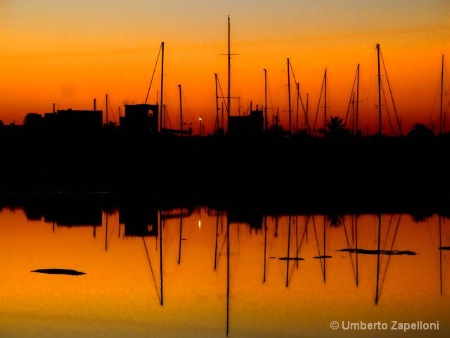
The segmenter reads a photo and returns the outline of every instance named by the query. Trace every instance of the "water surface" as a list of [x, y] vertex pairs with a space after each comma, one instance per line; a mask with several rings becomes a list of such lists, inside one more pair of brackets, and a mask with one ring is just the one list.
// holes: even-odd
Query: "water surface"
[[[0, 213], [0, 290], [0, 337], [316, 337], [444, 337], [450, 335], [450, 295], [449, 274], [450, 220], [434, 214], [420, 221], [407, 214], [317, 215], [290, 215], [240, 214], [203, 207], [160, 210], [149, 208], [140, 212], [121, 209], [92, 211], [80, 210], [79, 218], [49, 217], [46, 213], [33, 215], [19, 207], [14, 209], [3, 208]], [[39, 269], [65, 269], [84, 273], [32, 273]], [[405, 332], [391, 329], [394, 321], [411, 328]], [[340, 327], [334, 331], [330, 326], [336, 320]]]

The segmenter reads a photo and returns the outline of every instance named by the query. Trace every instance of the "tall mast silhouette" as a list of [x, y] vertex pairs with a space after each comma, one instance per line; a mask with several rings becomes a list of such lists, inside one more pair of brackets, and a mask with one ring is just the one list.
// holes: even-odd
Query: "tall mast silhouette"
[[105, 97], [105, 106], [106, 120], [106, 124], [110, 123], [109, 122], [108, 111], [108, 94], [106, 94]]
[[440, 129], [439, 133], [442, 134], [444, 131], [445, 133], [445, 118], [443, 112], [443, 104], [444, 78], [444, 55], [442, 55], [441, 71], [441, 75], [440, 94]]
[[264, 130], [267, 131], [268, 129], [268, 125], [267, 108], [267, 71], [268, 70], [264, 69], [264, 97], [265, 102], [264, 111]]
[[354, 119], [355, 117], [355, 124], [354, 122], [355, 128], [355, 133], [358, 132], [358, 128], [359, 110], [359, 95], [360, 77], [360, 66], [358, 63], [357, 68], [357, 82], [356, 101], [356, 109]]
[[180, 131], [183, 131], [183, 126], [182, 109], [182, 93], [181, 84], [178, 85], [179, 89], [179, 93], [180, 109]]
[[164, 127], [163, 124], [163, 111], [164, 107], [163, 102], [163, 89], [164, 69], [164, 42], [162, 42], [161, 45], [161, 79], [160, 98], [160, 123], [159, 130], [160, 130]]
[[291, 114], [292, 116], [291, 107], [291, 99], [290, 80], [290, 61], [288, 57], [287, 62], [287, 67], [288, 85], [288, 104], [289, 122], [289, 134], [293, 133], [292, 132], [292, 127], [291, 122], [292, 124], [292, 119]]
[[327, 117], [327, 69], [325, 69], [324, 76], [324, 131], [326, 131]]
[[231, 54], [230, 37], [231, 33], [230, 32], [230, 16], [228, 15], [228, 63], [228, 75], [227, 94], [227, 117], [229, 122], [230, 112], [231, 90]]
[[220, 127], [219, 120], [219, 116], [218, 95], [218, 80], [217, 73], [215, 73], [215, 89], [216, 107], [216, 115], [215, 132], [217, 133]]
[[382, 128], [381, 101], [381, 81], [380, 62], [380, 45], [378, 44], [376, 45], [377, 53], [377, 59], [378, 79], [378, 108], [379, 122], [379, 126], [378, 135], [381, 136], [382, 134]]

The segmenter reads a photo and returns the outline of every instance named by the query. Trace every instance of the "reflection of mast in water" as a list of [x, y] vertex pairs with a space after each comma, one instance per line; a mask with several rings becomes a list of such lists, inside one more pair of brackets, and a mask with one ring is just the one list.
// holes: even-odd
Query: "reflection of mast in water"
[[326, 259], [331, 258], [333, 257], [331, 256], [326, 254], [326, 217], [327, 216], [323, 215], [323, 251], [321, 255], [320, 250], [320, 249], [316, 228], [315, 223], [315, 219], [313, 216], [313, 223], [316, 241], [318, 251], [319, 255], [312, 258], [318, 259], [320, 260], [322, 272], [323, 280], [325, 284], [326, 280]]
[[290, 247], [291, 237], [290, 239], [291, 233], [291, 217], [289, 214], [288, 219], [288, 241], [287, 246], [286, 265], [286, 287], [290, 286], [289, 285], [289, 271], [290, 253]]
[[263, 278], [263, 282], [264, 284], [266, 280], [266, 276], [267, 258], [267, 215], [264, 215], [263, 225], [264, 237], [264, 259]]
[[439, 259], [440, 273], [439, 271], [440, 277], [440, 291], [441, 297], [443, 294], [443, 251], [448, 251], [450, 250], [450, 246], [443, 246], [442, 243], [442, 218], [439, 214], [439, 220], [438, 218], [439, 226]]
[[[285, 286], [288, 287], [293, 274], [294, 269], [299, 267], [299, 262], [305, 259], [299, 256], [299, 255], [302, 244], [306, 237], [307, 232], [308, 218], [305, 221], [305, 228], [302, 235], [300, 243], [298, 239], [299, 235], [298, 228], [298, 217], [295, 218], [295, 256], [290, 256], [291, 250], [291, 240], [292, 242], [291, 235], [291, 215], [288, 216], [288, 230], [287, 251], [287, 255], [284, 257], [280, 257], [279, 260], [286, 260], [286, 277]], [[290, 270], [290, 261], [295, 261], [295, 264], [292, 265], [292, 269], [291, 274], [289, 274]]]
[[226, 334], [228, 337], [229, 331], [229, 310], [230, 288], [230, 238], [229, 234], [231, 221], [229, 216], [227, 217], [225, 237], [220, 249], [220, 251], [218, 247], [219, 229], [219, 222], [222, 227], [223, 232], [223, 214], [217, 210], [216, 217], [216, 221], [215, 244], [214, 265], [214, 269], [216, 272], [217, 268], [219, 259], [222, 255], [222, 250], [226, 245], [226, 273], [227, 277], [226, 288]]
[[[354, 252], [348, 251], [349, 253], [350, 261], [351, 259], [352, 270], [354, 274], [355, 279], [355, 283], [358, 288], [359, 284], [359, 273], [358, 250], [358, 215], [351, 215], [351, 225], [352, 243], [355, 243], [355, 250]], [[346, 227], [345, 222], [343, 222], [343, 226], [345, 234], [347, 246], [350, 248], [350, 243], [349, 238]], [[355, 253], [355, 263], [353, 262], [353, 258], [352, 253]]]
[[183, 217], [183, 215], [180, 216], [179, 233], [179, 246], [178, 259], [177, 263], [180, 264], [181, 262], [181, 250], [182, 236]]
[[[398, 218], [390, 249], [382, 251], [380, 246], [381, 226], [381, 214], [378, 214], [379, 221], [378, 238], [378, 242], [377, 265], [377, 286], [375, 300], [375, 304], [378, 304], [379, 299], [381, 292], [386, 276], [388, 268], [392, 255], [398, 252], [394, 252], [393, 248], [397, 235], [400, 223], [401, 217], [400, 215]], [[382, 274], [382, 279], [379, 283], [380, 273], [380, 257], [382, 253], [388, 255], [387, 262], [384, 270]], [[389, 230], [391, 229], [391, 223], [393, 219], [392, 216], [389, 224], [388, 231], [386, 234], [385, 243], [387, 242], [387, 238], [389, 234]], [[377, 287], [380, 286], [380, 288]]]
[[[295, 217], [295, 256], [290, 256], [291, 250], [291, 215], [289, 215], [288, 218], [287, 251], [286, 256], [278, 257], [278, 260], [282, 261], [286, 261], [286, 278], [285, 283], [286, 287], [288, 287], [293, 274], [293, 270], [299, 267], [298, 262], [304, 260], [304, 258], [299, 257], [300, 250], [303, 243], [307, 234], [307, 227], [309, 218], [305, 218], [305, 227], [300, 241], [300, 243], [298, 239], [299, 235], [298, 230], [298, 219], [299, 218]], [[267, 215], [264, 218], [264, 261], [263, 280], [263, 284], [266, 280], [266, 275], [268, 262], [267, 255]], [[274, 238], [278, 237], [279, 216], [277, 214], [274, 219], [275, 226], [274, 233]], [[292, 269], [290, 272], [290, 261], [294, 261], [297, 263], [292, 265]], [[276, 256], [270, 256], [269, 259], [276, 259]]]
[[379, 286], [380, 266], [380, 261], [381, 255], [380, 257], [381, 233], [381, 216], [382, 215], [378, 214], [378, 231], [377, 250], [377, 263], [376, 282], [376, 289], [375, 300], [375, 304], [378, 304], [379, 298]]
[[[351, 248], [349, 247], [345, 249], [337, 250], [340, 251], [347, 251], [351, 253], [373, 255], [377, 255], [376, 276], [376, 282], [375, 297], [374, 301], [376, 306], [379, 303], [380, 297], [384, 283], [391, 258], [391, 256], [396, 255], [416, 255], [416, 253], [412, 251], [406, 250], [394, 250], [393, 247], [397, 236], [401, 218], [401, 215], [399, 215], [390, 246], [388, 249], [382, 249], [381, 240], [382, 215], [377, 213], [378, 219], [377, 244], [377, 249], [373, 249]], [[388, 238], [391, 232], [391, 225], [394, 218], [392, 215], [389, 223], [388, 230], [383, 240], [384, 243], [383, 247], [387, 247]], [[386, 264], [382, 270], [382, 255], [386, 255], [388, 256]], [[356, 279], [358, 282], [358, 274], [356, 274]]]
[[230, 223], [228, 219], [227, 220], [226, 236], [227, 242], [227, 266], [226, 271], [227, 277], [227, 281], [226, 302], [226, 334], [228, 338], [229, 332], [229, 318], [230, 298]]
[[223, 229], [223, 219], [222, 214], [218, 211], [217, 210], [216, 217], [216, 224], [215, 241], [215, 245], [214, 264], [214, 270], [217, 270], [218, 258], [220, 255], [218, 251], [218, 246], [219, 228], [219, 220], [222, 227]]
[[[172, 219], [179, 219], [179, 237], [178, 258], [177, 263], [180, 264], [181, 262], [181, 249], [182, 245], [181, 245], [183, 240], [186, 240], [186, 238], [183, 238], [182, 227], [183, 229], [183, 221], [185, 217], [187, 217], [191, 216], [194, 209], [192, 208], [188, 208], [186, 209], [180, 208], [180, 210], [177, 209], [165, 210], [165, 212], [161, 211], [161, 221]], [[201, 222], [200, 219], [199, 222]]]
[[[157, 283], [155, 278], [155, 274], [153, 270], [153, 267], [151, 263], [150, 255], [147, 248], [145, 240], [145, 237], [142, 237], [142, 239], [146, 254], [149, 266], [153, 280], [154, 284], [158, 296], [159, 302], [160, 300], [160, 305], [163, 305], [162, 290], [162, 273], [161, 275], [161, 279], [160, 283], [161, 285], [160, 292], [158, 292], [158, 288]], [[162, 267], [160, 272], [161, 273], [162, 271]]]
[[163, 221], [161, 216], [160, 214], [159, 221], [159, 231], [160, 257], [160, 304], [162, 307], [163, 303], [163, 257], [163, 249], [162, 245], [163, 241], [162, 234]]
[[108, 212], [106, 212], [105, 215], [105, 251], [107, 251], [108, 247]]
[[[162, 242], [162, 233], [163, 217], [160, 210], [154, 209], [144, 204], [135, 202], [124, 204], [119, 211], [119, 224], [124, 223], [124, 236], [141, 237], [146, 254], [154, 285], [160, 304], [163, 305], [163, 272], [162, 257], [163, 253]], [[151, 237], [155, 238], [155, 242], [158, 246], [158, 238], [159, 238], [160, 270], [160, 288], [158, 291], [158, 285], [145, 239], [147, 237]]]

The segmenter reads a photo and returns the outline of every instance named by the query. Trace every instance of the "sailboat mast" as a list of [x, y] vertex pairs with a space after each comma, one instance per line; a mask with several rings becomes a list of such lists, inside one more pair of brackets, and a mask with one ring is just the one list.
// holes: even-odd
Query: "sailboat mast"
[[183, 125], [182, 108], [182, 95], [181, 84], [178, 85], [179, 89], [179, 93], [180, 107], [180, 130], [183, 131]]
[[287, 67], [288, 85], [288, 104], [289, 122], [289, 133], [290, 135], [292, 130], [291, 125], [291, 100], [290, 81], [290, 61], [288, 57], [287, 60]]
[[161, 45], [161, 76], [160, 103], [160, 130], [164, 127], [163, 124], [163, 89], [164, 69], [164, 42], [162, 42]]
[[306, 93], [306, 100], [305, 117], [305, 126], [309, 134], [310, 131], [309, 120], [308, 121], [309, 105], [309, 93]]
[[327, 115], [326, 108], [327, 110], [327, 92], [326, 94], [327, 86], [327, 69], [325, 69], [324, 78], [324, 131], [326, 131]]
[[378, 44], [376, 45], [377, 53], [377, 59], [378, 79], [378, 108], [379, 122], [379, 126], [378, 135], [381, 136], [382, 134], [382, 125], [381, 106], [381, 81], [380, 62], [380, 45]]
[[357, 68], [357, 84], [356, 99], [356, 103], [355, 122], [355, 131], [357, 134], [358, 130], [358, 126], [359, 110], [359, 95], [360, 77], [360, 66], [358, 63]]
[[268, 129], [268, 125], [267, 108], [267, 71], [268, 70], [264, 69], [264, 94], [265, 98], [264, 114], [265, 114], [264, 118], [265, 122], [264, 123], [264, 130], [267, 131]]
[[441, 79], [440, 98], [440, 132], [438, 133], [443, 134], [441, 133], [445, 132], [445, 119], [443, 115], [443, 93], [444, 87], [443, 89], [444, 77], [444, 55], [442, 55], [441, 72]]
[[216, 124], [215, 122], [216, 133], [218, 132], [219, 128], [219, 115], [218, 98], [218, 80], [217, 73], [215, 73], [215, 87], [216, 105]]
[[298, 134], [299, 128], [299, 109], [300, 91], [300, 84], [298, 83], [296, 83], [296, 87], [297, 91], [296, 93], [297, 97], [296, 102], [296, 121], [295, 132], [297, 132]]
[[228, 75], [227, 94], [227, 115], [228, 120], [229, 122], [230, 112], [231, 90], [231, 56], [230, 37], [230, 17], [228, 14]]
[[106, 120], [106, 124], [110, 123], [109, 122], [108, 113], [108, 94], [106, 94], [105, 99], [105, 106]]

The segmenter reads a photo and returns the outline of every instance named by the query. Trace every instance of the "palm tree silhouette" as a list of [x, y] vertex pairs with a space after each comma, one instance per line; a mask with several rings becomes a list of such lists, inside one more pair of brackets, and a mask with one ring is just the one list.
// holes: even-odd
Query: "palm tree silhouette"
[[324, 133], [324, 136], [333, 137], [340, 137], [347, 136], [350, 134], [350, 130], [345, 127], [345, 123], [343, 119], [339, 117], [335, 116], [331, 116], [326, 124], [326, 130], [319, 130]]

